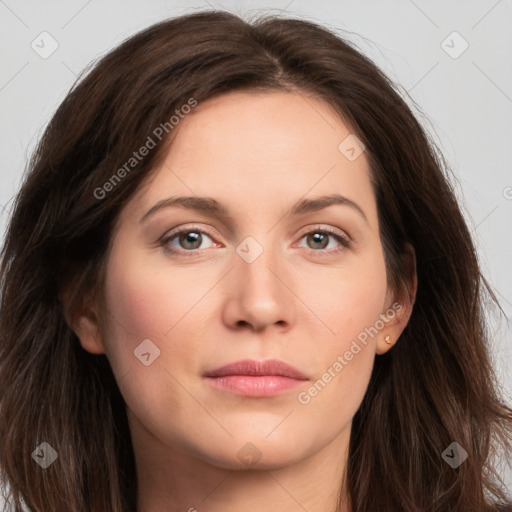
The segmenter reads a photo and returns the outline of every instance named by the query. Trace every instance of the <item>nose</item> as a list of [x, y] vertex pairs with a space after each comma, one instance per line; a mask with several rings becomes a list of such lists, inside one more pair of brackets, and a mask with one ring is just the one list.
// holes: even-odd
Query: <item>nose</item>
[[223, 321], [231, 328], [246, 328], [257, 332], [262, 331], [272, 326], [277, 326], [282, 330], [288, 330], [294, 321], [296, 299], [293, 292], [293, 285], [290, 281], [290, 273], [286, 271], [284, 257], [277, 254], [278, 250], [273, 250], [269, 247], [264, 247], [262, 253], [253, 261], [243, 258], [237, 252], [233, 256], [234, 267], [227, 277], [226, 288], [226, 300], [223, 311]]

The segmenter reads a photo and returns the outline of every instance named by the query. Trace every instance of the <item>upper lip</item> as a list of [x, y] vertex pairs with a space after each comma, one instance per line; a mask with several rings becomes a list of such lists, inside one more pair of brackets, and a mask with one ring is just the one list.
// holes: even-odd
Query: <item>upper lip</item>
[[231, 375], [266, 376], [280, 376], [292, 378], [300, 380], [308, 380], [308, 377], [301, 372], [296, 368], [282, 361], [274, 359], [259, 361], [246, 359], [233, 362], [206, 373], [205, 376], [210, 377], [221, 377]]

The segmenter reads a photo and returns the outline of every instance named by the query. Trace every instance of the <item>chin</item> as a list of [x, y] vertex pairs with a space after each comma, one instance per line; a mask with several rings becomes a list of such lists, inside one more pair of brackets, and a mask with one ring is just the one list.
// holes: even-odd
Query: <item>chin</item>
[[287, 436], [286, 443], [282, 436], [272, 438], [267, 437], [260, 437], [256, 435], [247, 433], [247, 435], [237, 436], [226, 443], [219, 452], [212, 453], [211, 449], [201, 455], [211, 464], [227, 470], [274, 470], [290, 466], [307, 457], [316, 450], [312, 443], [309, 451], [306, 442]]

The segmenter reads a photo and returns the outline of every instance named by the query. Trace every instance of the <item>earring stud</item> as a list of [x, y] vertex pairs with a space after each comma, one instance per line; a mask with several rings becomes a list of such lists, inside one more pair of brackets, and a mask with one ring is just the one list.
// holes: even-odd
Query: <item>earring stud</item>
[[385, 338], [385, 342], [388, 344], [391, 344], [391, 339], [389, 335], [388, 334]]

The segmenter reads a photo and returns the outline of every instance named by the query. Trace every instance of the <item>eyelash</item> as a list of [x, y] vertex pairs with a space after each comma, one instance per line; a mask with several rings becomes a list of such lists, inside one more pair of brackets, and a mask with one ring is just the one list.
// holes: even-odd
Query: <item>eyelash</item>
[[[339, 242], [341, 246], [334, 250], [316, 249], [305, 248], [309, 253], [315, 255], [336, 255], [348, 249], [352, 248], [352, 240], [348, 237], [340, 234], [332, 229], [316, 227], [311, 230], [303, 234], [300, 238], [301, 241], [305, 236], [317, 233], [327, 234], [333, 237]], [[205, 249], [187, 250], [177, 250], [171, 247], [169, 243], [178, 236], [183, 233], [188, 233], [192, 232], [196, 233], [205, 234], [210, 238], [213, 239], [213, 235], [209, 231], [192, 226], [175, 232], [162, 238], [159, 243], [164, 249], [164, 251], [173, 255], [194, 256]]]

